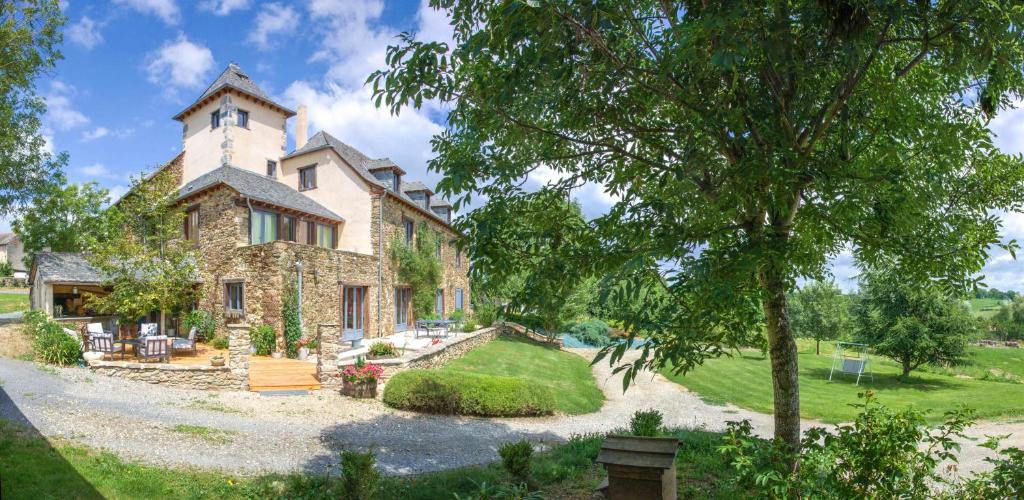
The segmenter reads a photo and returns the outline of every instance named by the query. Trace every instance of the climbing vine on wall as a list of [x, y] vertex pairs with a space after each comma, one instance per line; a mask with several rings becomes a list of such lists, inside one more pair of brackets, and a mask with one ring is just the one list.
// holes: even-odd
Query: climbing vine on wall
[[398, 267], [397, 276], [399, 282], [409, 285], [411, 289], [413, 310], [415, 317], [420, 319], [430, 317], [434, 314], [435, 291], [440, 287], [442, 274], [442, 265], [436, 254], [436, 247], [439, 237], [437, 233], [420, 224], [414, 240], [414, 245], [410, 246], [400, 237], [396, 237], [391, 245], [392, 261]]

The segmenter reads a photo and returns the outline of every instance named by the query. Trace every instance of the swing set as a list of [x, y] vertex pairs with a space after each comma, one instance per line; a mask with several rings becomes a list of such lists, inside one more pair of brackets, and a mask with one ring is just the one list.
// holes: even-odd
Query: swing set
[[873, 373], [871, 370], [867, 344], [847, 342], [837, 342], [836, 345], [829, 377], [830, 382], [834, 373], [837, 372], [848, 374], [855, 374], [857, 377], [855, 385], [859, 385], [860, 378], [866, 374], [870, 378], [873, 383]]

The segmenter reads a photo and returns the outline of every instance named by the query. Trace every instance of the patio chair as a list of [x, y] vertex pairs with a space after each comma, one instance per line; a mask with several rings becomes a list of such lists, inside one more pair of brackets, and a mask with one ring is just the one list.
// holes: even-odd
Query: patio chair
[[157, 359], [161, 361], [167, 360], [169, 356], [168, 349], [168, 337], [155, 335], [151, 335], [143, 338], [139, 348], [138, 357], [145, 359]]
[[172, 337], [172, 351], [177, 350], [191, 350], [193, 355], [197, 355], [197, 344], [196, 340], [197, 330], [193, 326], [190, 330], [187, 338]]
[[112, 334], [99, 334], [90, 336], [91, 350], [95, 352], [101, 352], [105, 355], [110, 355], [112, 361], [115, 354], [120, 352], [123, 360], [124, 356], [124, 346], [115, 344], [114, 343]]

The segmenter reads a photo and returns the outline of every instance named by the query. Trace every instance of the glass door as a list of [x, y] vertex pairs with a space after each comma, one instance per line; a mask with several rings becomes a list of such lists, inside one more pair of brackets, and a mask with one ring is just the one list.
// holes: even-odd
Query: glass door
[[401, 332], [407, 330], [409, 327], [409, 316], [410, 294], [411, 290], [408, 288], [395, 288], [395, 332]]
[[353, 340], [363, 338], [364, 334], [364, 329], [363, 325], [364, 317], [364, 287], [352, 286], [345, 286], [343, 289], [342, 306], [342, 318], [343, 340]]

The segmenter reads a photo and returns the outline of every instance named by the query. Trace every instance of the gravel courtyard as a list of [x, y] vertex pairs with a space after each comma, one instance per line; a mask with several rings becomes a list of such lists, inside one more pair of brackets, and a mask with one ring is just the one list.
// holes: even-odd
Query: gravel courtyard
[[[576, 433], [603, 432], [624, 426], [635, 409], [661, 409], [669, 426], [722, 430], [728, 420], [750, 419], [761, 435], [770, 435], [772, 417], [729, 406], [710, 405], [659, 375], [643, 374], [624, 396], [620, 381], [604, 362], [593, 369], [607, 400], [601, 411], [587, 415], [510, 419], [493, 419], [422, 415], [393, 410], [376, 401], [350, 400], [328, 390], [301, 396], [266, 396], [245, 392], [211, 392], [175, 389], [95, 375], [82, 368], [55, 369], [9, 358], [0, 358], [0, 416], [31, 425], [45, 436], [58, 436], [150, 463], [210, 467], [243, 474], [297, 471], [320, 472], [337, 461], [338, 450], [345, 448], [375, 449], [380, 467], [388, 474], [414, 474], [498, 460], [497, 449], [504, 442], [526, 438], [536, 442], [561, 441]], [[1015, 433], [1007, 444], [1024, 447], [1024, 424], [985, 423], [971, 430], [973, 436]], [[962, 468], [969, 471], [981, 467], [988, 451], [968, 442], [963, 453]], [[206, 433], [191, 432], [185, 426], [200, 426], [214, 430]], [[574, 351], [589, 358], [593, 351]]]

